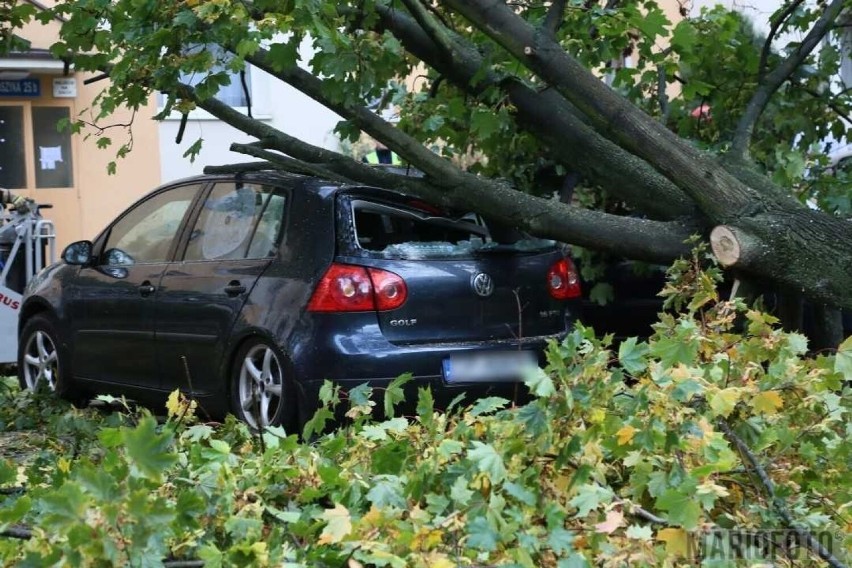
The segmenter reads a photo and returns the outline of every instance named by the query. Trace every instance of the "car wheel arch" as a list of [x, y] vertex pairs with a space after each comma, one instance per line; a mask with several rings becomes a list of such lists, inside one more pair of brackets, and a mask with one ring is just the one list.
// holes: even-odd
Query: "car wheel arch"
[[28, 321], [37, 315], [42, 314], [58, 323], [59, 318], [53, 306], [43, 298], [37, 297], [33, 297], [26, 300], [21, 308], [18, 320], [18, 333], [19, 335]]
[[280, 343], [273, 338], [272, 334], [264, 330], [255, 328], [251, 328], [244, 331], [232, 340], [227, 351], [227, 357], [224, 358], [220, 372], [220, 376], [225, 386], [226, 393], [230, 396], [230, 376], [236, 362], [238, 355], [245, 345], [250, 342], [260, 340], [267, 342], [277, 347], [280, 352], [289, 360], [289, 354]]
[[295, 424], [301, 424], [302, 418], [299, 411], [301, 405], [295, 403], [300, 399], [299, 384], [292, 375], [293, 369], [292, 360], [289, 353], [281, 343], [275, 340], [268, 331], [260, 329], [247, 329], [232, 342], [227, 356], [223, 362], [221, 373], [224, 383], [223, 387], [227, 400], [231, 401], [234, 394], [234, 385], [233, 376], [236, 371], [240, 356], [251, 344], [260, 345], [265, 344], [271, 346], [277, 353], [282, 370], [285, 375], [285, 379], [289, 384], [290, 392], [296, 395], [297, 399], [289, 403], [296, 413], [289, 425], [291, 427]]

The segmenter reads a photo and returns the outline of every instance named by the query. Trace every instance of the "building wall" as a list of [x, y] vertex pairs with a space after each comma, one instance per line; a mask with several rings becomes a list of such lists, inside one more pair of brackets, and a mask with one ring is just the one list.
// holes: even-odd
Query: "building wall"
[[[76, 240], [93, 238], [116, 214], [160, 183], [159, 133], [155, 122], [150, 120], [155, 108], [153, 104], [137, 113], [133, 121], [132, 130], [134, 149], [124, 160], [118, 160], [117, 174], [110, 176], [107, 172], [107, 164], [115, 158], [115, 151], [127, 132], [120, 128], [109, 129], [104, 134], [114, 141], [113, 147], [104, 150], [98, 149], [96, 131], [90, 128], [82, 134], [72, 136], [70, 143], [73, 179], [70, 187], [35, 188], [35, 170], [42, 166], [33, 147], [31, 124], [25, 139], [25, 147], [28, 173], [26, 187], [15, 191], [34, 199], [39, 203], [50, 203], [54, 208], [43, 212], [44, 217], [55, 222], [58, 250]], [[85, 120], [92, 120], [91, 115], [84, 110], [91, 108], [93, 99], [104, 86], [104, 82], [83, 85], [87, 75], [71, 71], [66, 77], [61, 68], [45, 71], [37, 66], [29, 77], [40, 79], [41, 95], [36, 98], [0, 96], [0, 105], [22, 106], [26, 109], [44, 106], [61, 106], [69, 108], [71, 119], [81, 115]], [[52, 22], [46, 25], [32, 23], [18, 35], [30, 41], [33, 49], [47, 49], [58, 38], [59, 22]], [[53, 97], [53, 79], [62, 77], [74, 79], [76, 97]], [[131, 118], [129, 111], [120, 111], [111, 117], [99, 122], [100, 126], [129, 122]], [[4, 69], [4, 60], [0, 58], [0, 70]]]
[[[161, 177], [164, 182], [202, 173], [204, 166], [237, 163], [257, 160], [249, 156], [230, 151], [229, 147], [233, 142], [246, 143], [256, 140], [200, 110], [190, 114], [181, 144], [175, 143], [180, 123], [180, 115], [175, 113], [160, 124], [159, 131], [161, 162]], [[333, 132], [334, 127], [342, 119], [336, 114], [285, 83], [256, 68], [251, 68], [249, 74], [253, 116], [288, 134], [313, 145], [332, 150], [339, 149], [339, 139]], [[202, 151], [193, 163], [182, 155], [199, 138], [203, 138]], [[306, 54], [310, 53], [308, 44], [304, 44], [302, 52]], [[247, 108], [239, 107], [242, 112], [247, 112]]]

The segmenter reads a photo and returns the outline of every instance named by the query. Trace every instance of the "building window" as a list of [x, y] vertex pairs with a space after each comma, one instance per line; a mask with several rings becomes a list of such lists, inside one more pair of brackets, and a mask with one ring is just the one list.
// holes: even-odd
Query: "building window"
[[10, 189], [45, 188], [62, 188], [73, 187], [73, 169], [71, 135], [67, 129], [59, 130], [56, 124], [62, 119], [70, 119], [70, 108], [60, 106], [43, 106], [33, 103], [28, 102], [5, 105], [0, 105], [0, 186]]
[[32, 106], [32, 116], [36, 188], [59, 187], [69, 187], [73, 185], [71, 146], [70, 134], [67, 129], [58, 130], [57, 124], [61, 119], [70, 120], [70, 110], [66, 107], [42, 107]]
[[[245, 66], [244, 72], [246, 88], [243, 87], [240, 71], [234, 71], [228, 68], [227, 64], [229, 57], [220, 46], [211, 45], [207, 46], [197, 46], [190, 48], [190, 52], [201, 50], [206, 50], [212, 54], [216, 62], [209, 70], [201, 72], [181, 72], [179, 81], [192, 87], [194, 87], [200, 83], [209, 75], [223, 72], [227, 74], [230, 80], [229, 84], [220, 86], [214, 98], [227, 105], [233, 107], [248, 107], [251, 90], [251, 72], [249, 64]], [[166, 95], [160, 95], [160, 106], [164, 106]]]
[[0, 106], [0, 187], [15, 189], [26, 188], [26, 163], [24, 139], [24, 106]]

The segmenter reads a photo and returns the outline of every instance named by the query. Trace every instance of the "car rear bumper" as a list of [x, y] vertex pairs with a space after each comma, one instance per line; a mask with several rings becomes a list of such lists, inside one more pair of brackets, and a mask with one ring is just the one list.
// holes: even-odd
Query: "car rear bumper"
[[336, 333], [322, 325], [316, 327], [310, 341], [300, 341], [291, 352], [294, 366], [295, 384], [302, 405], [315, 410], [323, 381], [329, 380], [339, 385], [345, 390], [366, 383], [373, 387], [385, 388], [395, 377], [411, 372], [413, 379], [406, 387], [406, 401], [417, 403], [417, 388], [431, 387], [437, 408], [442, 408], [462, 392], [472, 399], [483, 396], [500, 396], [517, 401], [527, 390], [519, 380], [496, 382], [486, 381], [447, 383], [444, 374], [444, 361], [453, 354], [527, 350], [534, 352], [539, 364], [545, 364], [544, 350], [549, 340], [561, 340], [567, 332], [517, 339], [484, 339], [479, 341], [408, 344], [393, 344], [384, 339], [377, 324], [366, 318], [354, 333], [340, 333], [340, 320], [336, 322]]

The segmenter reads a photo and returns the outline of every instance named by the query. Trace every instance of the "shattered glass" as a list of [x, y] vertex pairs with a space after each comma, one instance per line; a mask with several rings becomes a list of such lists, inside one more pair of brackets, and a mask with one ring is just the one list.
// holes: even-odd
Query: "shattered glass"
[[387, 258], [394, 258], [411, 260], [432, 259], [467, 258], [480, 254], [503, 252], [538, 252], [551, 249], [557, 244], [552, 240], [532, 238], [523, 239], [511, 244], [498, 243], [493, 241], [485, 242], [482, 238], [474, 237], [467, 241], [460, 241], [456, 243], [444, 242], [407, 242], [390, 245], [379, 251], [381, 255]]

